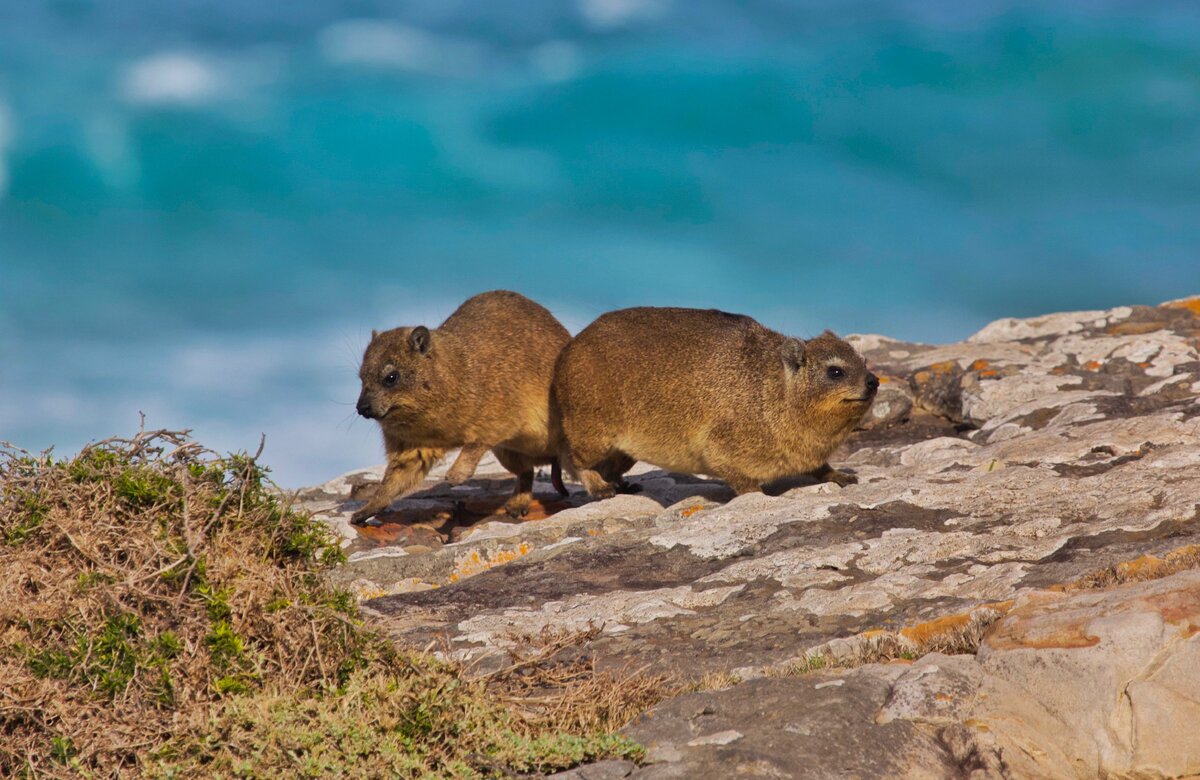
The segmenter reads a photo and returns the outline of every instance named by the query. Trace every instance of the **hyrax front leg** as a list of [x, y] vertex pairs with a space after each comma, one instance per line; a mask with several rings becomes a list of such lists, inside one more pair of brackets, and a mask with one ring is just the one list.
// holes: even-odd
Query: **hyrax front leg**
[[532, 490], [534, 478], [534, 470], [531, 468], [519, 474], [512, 497], [505, 504], [506, 514], [515, 519], [519, 519], [527, 515], [533, 500]]
[[831, 482], [843, 487], [851, 484], [855, 484], [859, 481], [855, 475], [839, 471], [833, 468], [827, 463], [812, 472], [812, 476], [822, 482]]
[[521, 453], [503, 448], [498, 447], [493, 449], [498, 461], [504, 468], [517, 476], [517, 482], [512, 496], [505, 505], [506, 512], [513, 518], [520, 518], [525, 516], [528, 512], [533, 500], [532, 492], [534, 476], [535, 459]]
[[462, 447], [456, 460], [446, 474], [445, 481], [453, 485], [460, 485], [472, 477], [481, 459], [491, 447], [484, 444], [467, 444]]
[[444, 450], [428, 448], [410, 448], [389, 452], [387, 467], [381, 481], [366, 505], [351, 516], [351, 523], [355, 525], [363, 525], [367, 520], [383, 511], [397, 498], [409, 492], [421, 483], [433, 466], [444, 454]]

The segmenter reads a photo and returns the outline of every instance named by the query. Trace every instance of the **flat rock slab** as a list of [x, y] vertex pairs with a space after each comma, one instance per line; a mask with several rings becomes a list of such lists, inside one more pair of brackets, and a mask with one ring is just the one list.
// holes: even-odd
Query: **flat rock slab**
[[[406, 527], [426, 527], [438, 538], [407, 531], [358, 533], [345, 520], [357, 506], [354, 483], [370, 482], [371, 472], [347, 476], [299, 496], [346, 536], [352, 559], [337, 578], [358, 590], [385, 630], [405, 644], [444, 647], [448, 655], [487, 667], [505, 663], [508, 650], [544, 632], [594, 634], [576, 650], [604, 668], [639, 668], [686, 677], [729, 671], [748, 681], [788, 668], [816, 651], [837, 656], [865, 634], [950, 619], [988, 605], [1008, 605], [1119, 562], [1200, 543], [1200, 306], [1195, 299], [1157, 307], [1132, 307], [995, 322], [962, 343], [942, 346], [910, 344], [872, 335], [853, 339], [885, 382], [885, 404], [832, 460], [860, 482], [845, 488], [800, 479], [737, 498], [720, 482], [641, 467], [631, 480], [642, 492], [589, 503], [578, 489], [564, 502], [539, 482], [540, 520], [519, 523], [462, 508], [502, 501], [511, 482], [493, 471], [455, 490], [431, 481], [424, 492], [394, 504], [391, 519]], [[822, 739], [786, 730], [785, 724], [822, 733], [810, 720], [818, 702], [858, 701], [843, 718], [879, 729], [874, 719], [892, 690], [891, 669], [883, 677], [819, 689], [810, 679], [756, 681], [745, 701], [772, 701], [757, 714], [736, 707], [692, 729], [684, 696], [655, 710], [681, 754], [701, 750], [713, 773], [676, 776], [921, 776], [889, 773], [883, 750], [903, 742], [932, 777], [961, 776], [963, 734], [935, 737], [906, 717], [893, 730], [863, 732], [844, 771], [805, 775], [779, 755], [823, 757]], [[1097, 743], [1094, 768], [1129, 754]], [[1169, 717], [1143, 703], [1144, 723]], [[637, 773], [676, 771], [668, 761]], [[693, 695], [720, 699], [726, 691]]]
[[1034, 592], [1023, 598], [986, 638], [978, 656], [929, 654], [912, 664], [871, 664], [852, 669], [749, 681], [726, 688], [678, 697], [649, 710], [623, 731], [647, 747], [647, 764], [630, 773], [634, 779], [752, 777], [803, 778], [1016, 778], [1181, 777], [1200, 772], [1200, 677], [1200, 571], [1193, 570], [1152, 582], [1074, 594]]

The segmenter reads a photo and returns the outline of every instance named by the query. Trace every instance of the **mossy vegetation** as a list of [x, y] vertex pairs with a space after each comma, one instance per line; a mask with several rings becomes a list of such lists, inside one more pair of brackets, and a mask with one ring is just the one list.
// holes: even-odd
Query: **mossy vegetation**
[[613, 733], [622, 722], [664, 695], [663, 680], [600, 675], [585, 664], [557, 665], [550, 658], [571, 641], [556, 638], [502, 673], [479, 679], [428, 655], [401, 653], [364, 625], [351, 595], [328, 586], [322, 572], [342, 560], [342, 551], [321, 522], [291, 509], [271, 488], [254, 456], [217, 457], [178, 432], [156, 431], [92, 446], [70, 460], [0, 448], [0, 706], [0, 777], [488, 777], [549, 772], [603, 757], [639, 758], [641, 749]]

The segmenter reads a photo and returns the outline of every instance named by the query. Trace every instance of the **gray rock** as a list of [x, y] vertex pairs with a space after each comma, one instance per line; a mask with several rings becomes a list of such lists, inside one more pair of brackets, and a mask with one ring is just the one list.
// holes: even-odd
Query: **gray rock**
[[632, 774], [637, 767], [633, 762], [618, 760], [609, 760], [581, 766], [562, 772], [547, 776], [558, 780], [621, 780]]
[[[354, 557], [336, 577], [374, 599], [366, 603], [389, 634], [420, 648], [433, 643], [455, 658], [498, 663], [523, 634], [600, 630], [578, 649], [601, 669], [637, 668], [689, 677], [736, 670], [747, 683], [664, 702], [628, 730], [649, 743], [651, 762], [634, 777], [920, 777], [1168, 776], [1199, 772], [1200, 743], [1187, 730], [1200, 714], [1196, 626], [1174, 617], [1196, 593], [1187, 578], [1116, 589], [1158, 594], [1138, 597], [1046, 591], [1115, 564], [1200, 543], [1200, 301], [1126, 308], [995, 322], [962, 343], [939, 346], [909, 344], [871, 335], [853, 339], [901, 406], [875, 417], [831, 459], [860, 480], [846, 488], [799, 479], [736, 498], [721, 482], [639, 466], [630, 480], [643, 492], [592, 503], [579, 491], [560, 503], [539, 483], [545, 518], [517, 524], [486, 514], [486, 507], [501, 502], [512, 483], [485, 475], [456, 490], [435, 484], [394, 506], [392, 515], [426, 525], [444, 538], [440, 549], [409, 532], [361, 532], [345, 525], [362, 472], [303, 493], [299, 500], [340, 528]], [[853, 663], [882, 634], [917, 648], [919, 639], [1010, 608], [1012, 612], [992, 629], [978, 658], [931, 655], [910, 666], [868, 665], [835, 677], [776, 678], [814, 652]], [[1076, 648], [1037, 640], [1056, 620], [1073, 620]], [[394, 556], [379, 551], [403, 543], [429, 552]], [[1173, 598], [1175, 612], [1154, 605]]]

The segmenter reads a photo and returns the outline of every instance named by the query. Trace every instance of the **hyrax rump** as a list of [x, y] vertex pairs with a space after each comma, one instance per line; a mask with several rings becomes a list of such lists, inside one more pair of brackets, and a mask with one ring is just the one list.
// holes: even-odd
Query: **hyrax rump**
[[470, 477], [483, 454], [490, 448], [503, 467], [517, 475], [517, 486], [505, 508], [514, 516], [525, 514], [531, 500], [535, 465], [552, 463], [556, 489], [565, 494], [558, 471], [558, 437], [550, 431], [549, 392], [556, 358], [571, 336], [546, 308], [512, 291], [491, 291], [467, 299], [439, 328], [402, 327], [374, 334], [359, 369], [362, 389], [356, 408], [363, 417], [377, 420], [382, 430], [388, 459], [385, 474], [374, 496], [351, 519], [359, 525], [386, 508], [391, 501], [416, 487], [448, 448], [464, 448], [447, 475], [449, 482], [461, 482]]
[[639, 459], [681, 473], [704, 473], [724, 479], [738, 494], [757, 490], [772, 480], [806, 473], [844, 485], [856, 479], [830, 468], [826, 459], [863, 418], [874, 398], [879, 382], [850, 344], [828, 332], [804, 342], [773, 331], [748, 317], [718, 311], [677, 308], [635, 308], [605, 313], [575, 337], [558, 358], [551, 405], [560, 419], [565, 439], [564, 464], [574, 470], [592, 497], [607, 497], [624, 484], [620, 476]]

